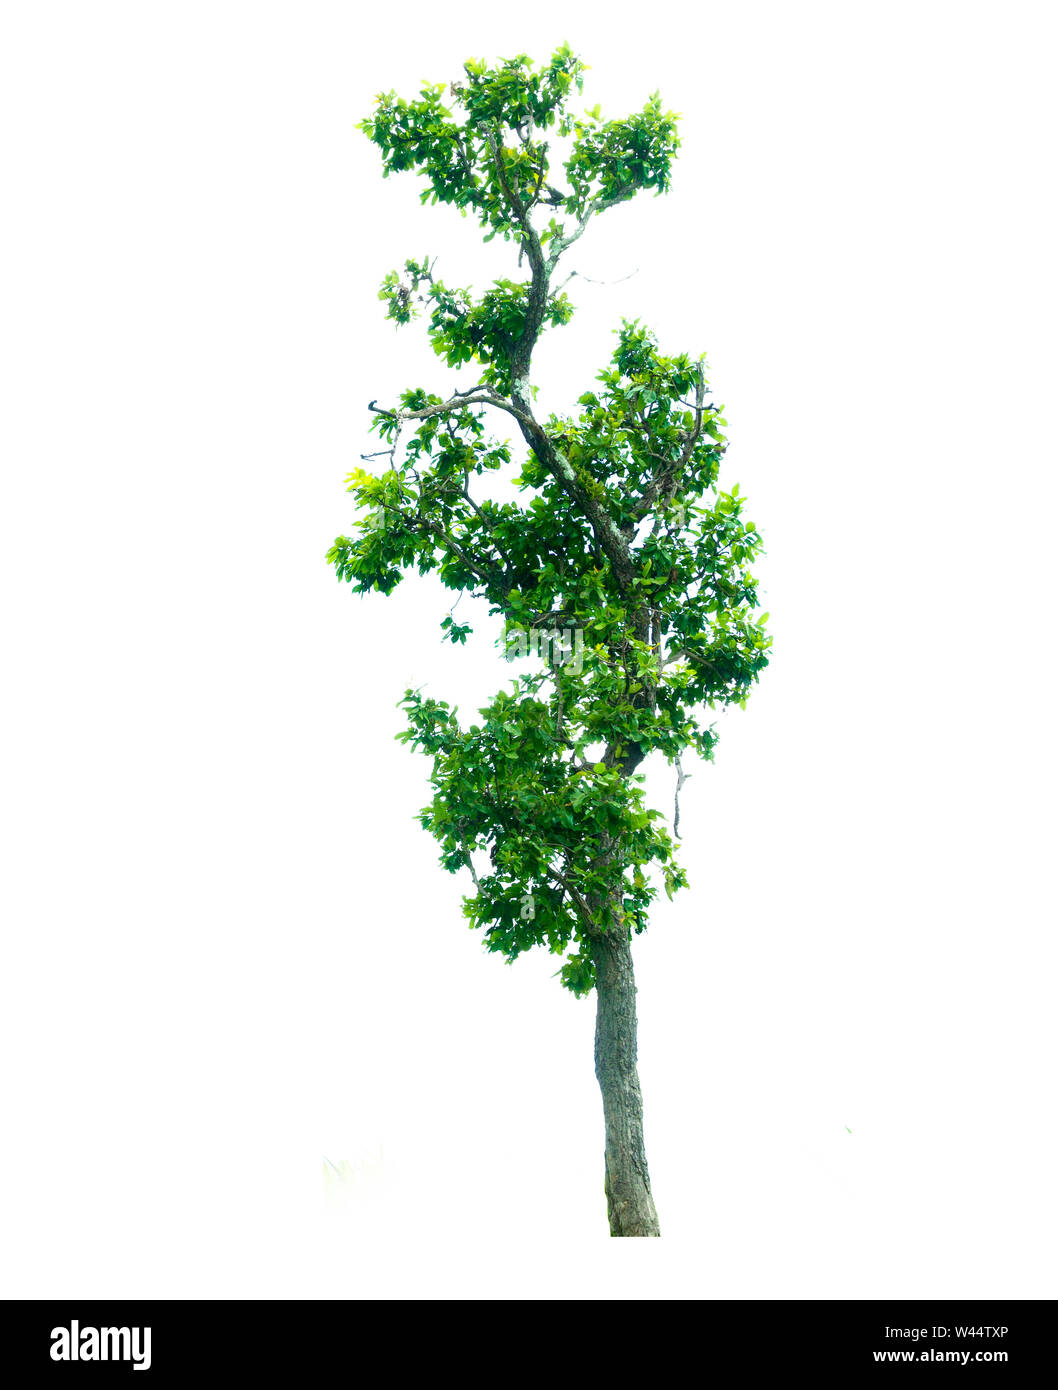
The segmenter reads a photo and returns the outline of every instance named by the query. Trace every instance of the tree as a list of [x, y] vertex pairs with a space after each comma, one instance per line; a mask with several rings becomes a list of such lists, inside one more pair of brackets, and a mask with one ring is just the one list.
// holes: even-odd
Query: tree
[[[604, 121], [598, 108], [573, 115], [569, 103], [582, 91], [584, 64], [564, 45], [541, 67], [522, 54], [492, 67], [472, 59], [454, 84], [425, 85], [413, 101], [386, 92], [360, 127], [381, 151], [385, 174], [413, 170], [428, 180], [421, 201], [450, 203], [517, 248], [522, 278], [498, 279], [481, 293], [447, 287], [428, 257], [387, 274], [379, 294], [397, 325], [424, 314], [433, 348], [451, 369], [473, 364], [474, 385], [442, 395], [409, 388], [390, 409], [369, 403], [382, 447], [363, 460], [387, 460], [382, 471], [355, 470], [346, 481], [361, 509], [354, 536], [339, 536], [326, 557], [356, 593], [391, 593], [408, 571], [436, 572], [447, 589], [487, 599], [489, 614], [503, 619], [508, 654], [537, 657], [465, 727], [449, 704], [409, 689], [401, 700], [409, 726], [399, 737], [432, 757], [433, 799], [418, 818], [440, 843], [446, 870], [469, 869], [474, 888], [463, 909], [490, 949], [512, 960], [536, 944], [564, 958], [557, 976], [577, 997], [597, 991], [595, 1062], [605, 1116], [605, 1187], [612, 1236], [658, 1236], [644, 1147], [631, 938], [643, 930], [660, 881], [669, 897], [688, 882], [659, 813], [645, 805], [641, 763], [654, 752], [678, 768], [685, 749], [711, 759], [716, 735], [703, 721], [707, 710], [744, 699], [769, 658], [751, 565], [762, 544], [737, 489], [717, 489], [726, 422], [707, 385], [704, 358], [663, 355], [646, 327], [622, 321], [612, 359], [569, 413], [540, 413], [531, 377], [534, 350], [545, 330], [570, 322], [574, 309], [556, 275], [563, 257], [597, 217], [643, 190], [667, 191], [677, 147], [677, 119], [654, 94], [639, 113]], [[464, 644], [472, 628], [449, 613], [440, 624], [450, 641]], [[512, 443], [489, 432], [496, 422], [519, 437], [525, 453], [512, 465]], [[491, 484], [515, 471], [501, 500], [481, 492]]]

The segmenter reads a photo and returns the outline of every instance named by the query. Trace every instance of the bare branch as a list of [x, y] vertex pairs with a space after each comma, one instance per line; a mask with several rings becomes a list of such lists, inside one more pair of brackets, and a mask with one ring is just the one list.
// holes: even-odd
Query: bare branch
[[552, 242], [548, 260], [548, 270], [553, 270], [562, 254], [582, 236], [592, 219], [608, 209], [633, 197], [636, 189], [629, 188], [619, 193], [606, 198], [597, 198], [590, 203], [574, 231], [567, 236], [555, 238]]
[[481, 387], [476, 387], [466, 391], [457, 391], [447, 400], [417, 410], [399, 409], [395, 411], [379, 408], [374, 400], [369, 403], [368, 409], [386, 417], [402, 421], [423, 420], [474, 404], [493, 406], [523, 422], [530, 419], [513, 404], [498, 394]]

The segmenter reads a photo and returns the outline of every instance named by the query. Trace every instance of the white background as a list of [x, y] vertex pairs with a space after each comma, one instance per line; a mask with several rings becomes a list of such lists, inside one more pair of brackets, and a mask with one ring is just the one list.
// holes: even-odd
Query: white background
[[[6, 4], [0, 36], [3, 221], [3, 614], [2, 1293], [8, 1296], [1054, 1297], [1055, 1179], [1052, 641], [1056, 361], [1051, 7], [1022, 4], [416, 4]], [[664, 1240], [621, 1248], [605, 1235], [601, 1109], [592, 1068], [593, 1005], [559, 989], [549, 956], [507, 966], [467, 930], [433, 842], [411, 818], [428, 798], [427, 763], [393, 741], [409, 681], [473, 709], [505, 679], [486, 624], [463, 651], [437, 641], [448, 598], [414, 576], [391, 598], [353, 599], [322, 558], [353, 515], [342, 481], [368, 442], [366, 401], [450, 384], [415, 326], [397, 333], [374, 296], [384, 271], [429, 251], [456, 285], [511, 272], [514, 258], [447, 207], [420, 210], [412, 178], [382, 180], [378, 154], [354, 128], [380, 90], [456, 78], [465, 56], [547, 55], [566, 38], [591, 66], [585, 100], [622, 115], [656, 89], [684, 117], [674, 193], [611, 212], [580, 242], [572, 265], [613, 285], [573, 284], [579, 316], [540, 348], [541, 408], [561, 408], [592, 384], [622, 314], [651, 323], [665, 351], [705, 351], [730, 424], [725, 483], [739, 482], [768, 546], [760, 572], [776, 642], [748, 712], [723, 716], [715, 766], [695, 769], [681, 801], [691, 890], [659, 908], [636, 948], [648, 1153]], [[674, 780], [662, 766], [649, 793], [667, 812]], [[326, 1185], [324, 1157], [352, 1175]]]

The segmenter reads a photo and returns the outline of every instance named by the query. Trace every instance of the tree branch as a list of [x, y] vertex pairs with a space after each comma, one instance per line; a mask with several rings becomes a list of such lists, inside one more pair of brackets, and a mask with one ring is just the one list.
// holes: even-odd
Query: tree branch
[[594, 217], [614, 206], [632, 198], [637, 190], [632, 186], [620, 193], [605, 198], [599, 197], [592, 201], [587, 208], [574, 231], [567, 236], [558, 237], [552, 242], [548, 260], [549, 270], [553, 270], [562, 254], [581, 237]]
[[546, 872], [554, 881], [560, 885], [569, 896], [576, 909], [585, 922], [589, 929], [588, 935], [593, 934], [593, 929], [597, 931], [592, 915], [591, 909], [587, 902], [577, 888], [569, 881], [567, 877], [548, 865]]
[[704, 403], [706, 392], [703, 366], [700, 361], [697, 365], [695, 408], [696, 421], [678, 460], [668, 462], [664, 467], [654, 472], [650, 481], [633, 513], [637, 521], [653, 508], [659, 499], [667, 501], [674, 491], [677, 480], [691, 459], [695, 447], [701, 437], [706, 409]]

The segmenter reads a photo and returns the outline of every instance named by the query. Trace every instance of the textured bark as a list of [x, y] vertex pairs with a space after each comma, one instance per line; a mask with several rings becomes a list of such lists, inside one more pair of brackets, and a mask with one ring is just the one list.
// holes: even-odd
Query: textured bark
[[617, 940], [612, 934], [592, 942], [597, 975], [597, 1014], [595, 1044], [595, 1068], [603, 1099], [605, 1126], [605, 1187], [611, 1236], [656, 1237], [660, 1234], [650, 1187], [644, 1144], [642, 1102], [637, 1066], [637, 1025], [635, 1003], [636, 992], [630, 942], [623, 932]]

